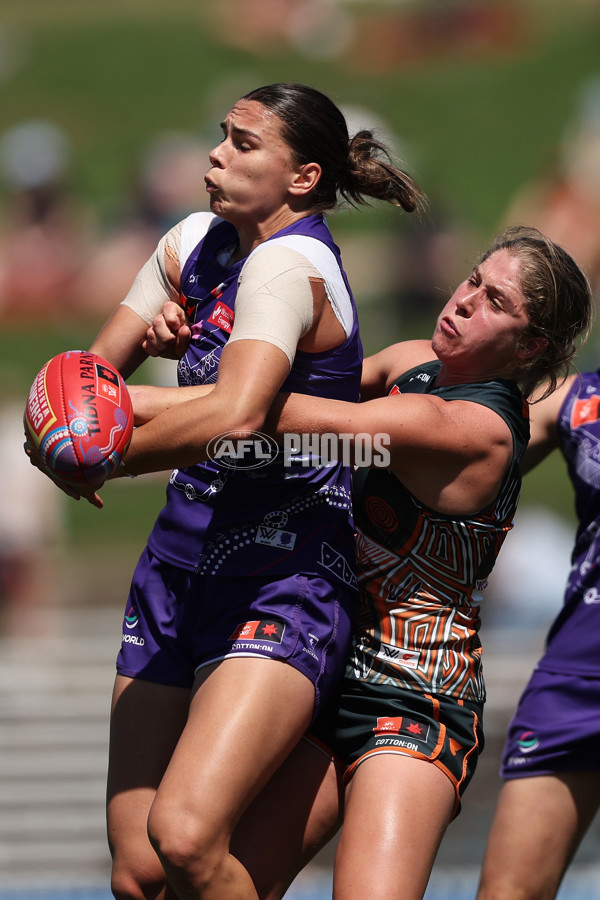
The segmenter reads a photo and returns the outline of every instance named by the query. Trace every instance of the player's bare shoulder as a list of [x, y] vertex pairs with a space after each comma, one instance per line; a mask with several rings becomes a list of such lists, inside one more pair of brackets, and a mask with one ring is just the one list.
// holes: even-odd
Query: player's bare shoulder
[[414, 367], [426, 362], [437, 359], [429, 340], [413, 340], [402, 342], [392, 345], [382, 352], [381, 365], [386, 369], [386, 383], [389, 388], [396, 379]]

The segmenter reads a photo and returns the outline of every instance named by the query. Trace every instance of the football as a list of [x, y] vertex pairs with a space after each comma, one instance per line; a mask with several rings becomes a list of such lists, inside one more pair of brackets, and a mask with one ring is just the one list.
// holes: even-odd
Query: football
[[41, 462], [55, 478], [73, 487], [99, 487], [119, 466], [130, 441], [133, 429], [133, 413], [131, 401], [125, 382], [118, 371], [107, 361], [88, 351], [73, 350], [61, 353], [49, 360], [38, 373], [30, 389], [24, 415], [25, 436], [37, 449]]

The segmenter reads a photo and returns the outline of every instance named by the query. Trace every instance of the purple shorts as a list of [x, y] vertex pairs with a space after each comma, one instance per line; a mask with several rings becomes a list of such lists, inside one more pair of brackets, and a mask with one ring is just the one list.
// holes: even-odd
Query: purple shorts
[[600, 678], [552, 673], [536, 669], [522, 695], [509, 727], [499, 772], [504, 779], [510, 779], [571, 771], [600, 770], [600, 757], [598, 750], [600, 739]]
[[199, 575], [160, 561], [146, 548], [134, 572], [123, 624], [123, 639], [117, 662], [118, 674], [178, 687], [192, 687], [197, 669], [225, 658], [259, 656], [287, 662], [305, 675], [315, 686], [315, 713], [329, 698], [343, 673], [349, 652], [356, 593], [341, 584], [316, 575], [296, 574], [276, 578], [222, 577]]

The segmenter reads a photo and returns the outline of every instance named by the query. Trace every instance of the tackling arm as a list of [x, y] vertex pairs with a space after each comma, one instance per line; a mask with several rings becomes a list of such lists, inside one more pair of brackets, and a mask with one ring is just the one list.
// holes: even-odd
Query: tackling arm
[[[461, 400], [446, 401], [434, 395], [408, 393], [375, 399], [358, 404], [294, 394], [277, 396], [265, 426], [278, 439], [283, 440], [285, 433], [330, 434], [349, 436], [351, 443], [367, 435], [375, 446], [386, 445], [390, 456], [388, 466], [407, 488], [424, 502], [441, 512], [474, 512], [493, 500], [512, 457], [513, 441], [511, 431], [503, 418], [491, 409], [476, 402]], [[340, 440], [340, 455], [344, 443]]]

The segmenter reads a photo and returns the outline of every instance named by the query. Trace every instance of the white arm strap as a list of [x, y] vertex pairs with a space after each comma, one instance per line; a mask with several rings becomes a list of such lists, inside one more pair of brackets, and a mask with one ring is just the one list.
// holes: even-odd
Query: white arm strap
[[301, 254], [286, 247], [266, 245], [260, 253], [251, 255], [240, 273], [239, 286], [236, 299], [234, 324], [229, 342], [247, 339], [261, 340], [274, 344], [286, 354], [291, 368], [300, 338], [308, 332], [313, 324], [314, 302], [310, 279], [324, 281], [318, 270]]
[[129, 307], [149, 325], [162, 310], [165, 303], [169, 300], [179, 301], [178, 293], [167, 277], [165, 262], [165, 254], [178, 261], [181, 235], [181, 223], [177, 223], [159, 242], [157, 248], [138, 273], [131, 288], [121, 304]]

